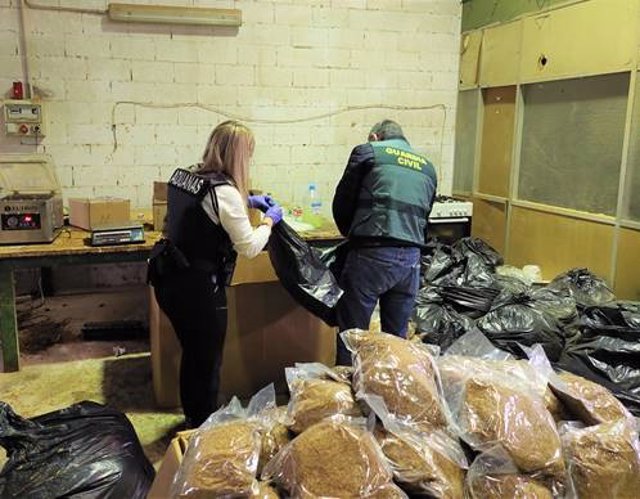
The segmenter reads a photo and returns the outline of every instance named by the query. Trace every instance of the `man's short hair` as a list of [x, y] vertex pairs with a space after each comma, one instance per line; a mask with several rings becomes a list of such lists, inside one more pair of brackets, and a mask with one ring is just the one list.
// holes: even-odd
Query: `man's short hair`
[[375, 134], [379, 140], [387, 140], [395, 138], [405, 138], [402, 129], [399, 124], [392, 120], [386, 119], [375, 124], [372, 128], [369, 133], [369, 140], [371, 140], [372, 134]]

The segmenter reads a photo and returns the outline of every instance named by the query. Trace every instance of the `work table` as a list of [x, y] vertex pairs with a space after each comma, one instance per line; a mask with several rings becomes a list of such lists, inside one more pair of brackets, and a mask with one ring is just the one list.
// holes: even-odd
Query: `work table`
[[[9, 372], [19, 370], [19, 351], [15, 302], [14, 270], [18, 268], [49, 267], [60, 265], [74, 265], [146, 261], [155, 242], [161, 238], [161, 232], [145, 231], [145, 239], [143, 243], [96, 247], [88, 245], [89, 232], [73, 227], [65, 227], [60, 235], [51, 243], [0, 246], [0, 340], [2, 347], [2, 367], [0, 371]], [[270, 265], [265, 265], [268, 260], [268, 254], [264, 252], [252, 261], [240, 258], [235, 272], [233, 284], [274, 281], [278, 279]], [[311, 243], [322, 244], [339, 240], [341, 236], [334, 224], [328, 223], [321, 227], [299, 233], [303, 238]]]

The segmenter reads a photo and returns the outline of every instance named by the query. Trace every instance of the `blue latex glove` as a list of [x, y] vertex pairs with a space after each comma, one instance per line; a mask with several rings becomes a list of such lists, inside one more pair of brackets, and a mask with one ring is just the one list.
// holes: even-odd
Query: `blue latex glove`
[[248, 196], [248, 207], [251, 208], [258, 209], [264, 213], [274, 204], [273, 200], [268, 196], [258, 195]]
[[283, 211], [281, 207], [274, 202], [273, 206], [269, 207], [269, 209], [265, 212], [265, 216], [272, 219], [274, 226], [281, 221], [283, 217]]

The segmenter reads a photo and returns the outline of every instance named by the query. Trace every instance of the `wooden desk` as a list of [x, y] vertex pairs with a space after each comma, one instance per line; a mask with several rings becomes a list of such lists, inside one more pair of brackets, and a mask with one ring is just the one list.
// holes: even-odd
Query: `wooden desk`
[[15, 298], [14, 269], [21, 268], [46, 267], [59, 265], [131, 262], [146, 260], [153, 245], [160, 237], [160, 232], [145, 231], [145, 242], [137, 244], [99, 247], [92, 247], [85, 241], [89, 236], [88, 232], [79, 229], [68, 227], [50, 244], [40, 244], [0, 246], [0, 338], [2, 349], [3, 372], [19, 371], [19, 348]]
[[[19, 370], [19, 347], [15, 298], [14, 269], [22, 268], [47, 267], [61, 265], [111, 263], [142, 261], [146, 260], [153, 245], [161, 236], [160, 232], [145, 231], [145, 242], [138, 244], [98, 247], [90, 247], [86, 241], [90, 234], [83, 230], [68, 226], [51, 244], [40, 244], [0, 246], [0, 338], [3, 366], [2, 371], [11, 372]], [[334, 225], [328, 225], [300, 234], [312, 244], [336, 242], [341, 237]]]

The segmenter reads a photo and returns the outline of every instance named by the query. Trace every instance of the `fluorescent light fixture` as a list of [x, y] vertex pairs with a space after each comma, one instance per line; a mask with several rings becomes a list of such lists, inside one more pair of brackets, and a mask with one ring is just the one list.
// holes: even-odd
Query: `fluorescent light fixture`
[[237, 27], [242, 25], [241, 11], [237, 9], [229, 9], [159, 5], [126, 4], [121, 3], [110, 3], [108, 9], [109, 18], [115, 21], [132, 22], [176, 24], [220, 26], [228, 26]]

